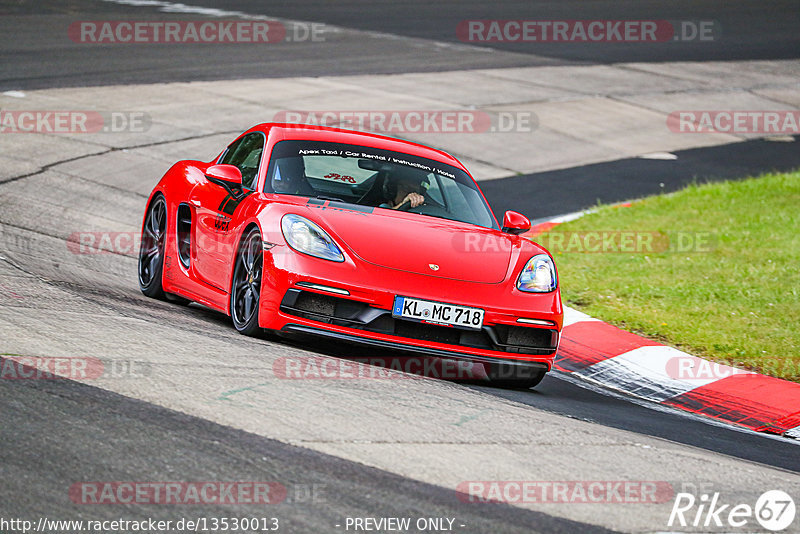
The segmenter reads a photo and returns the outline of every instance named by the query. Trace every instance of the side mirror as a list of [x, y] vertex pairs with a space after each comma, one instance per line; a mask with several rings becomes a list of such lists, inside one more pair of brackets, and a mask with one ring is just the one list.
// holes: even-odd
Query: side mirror
[[531, 227], [530, 219], [519, 213], [514, 211], [507, 211], [504, 216], [502, 231], [510, 234], [517, 235], [529, 231]]
[[205, 174], [210, 181], [226, 188], [241, 189], [242, 187], [242, 174], [238, 167], [233, 165], [221, 164], [209, 166]]

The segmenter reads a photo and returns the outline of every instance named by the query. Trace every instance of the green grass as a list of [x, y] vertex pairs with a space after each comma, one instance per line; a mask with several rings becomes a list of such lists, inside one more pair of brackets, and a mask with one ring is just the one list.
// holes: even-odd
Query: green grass
[[[558, 226], [534, 240], [547, 246], [557, 242], [559, 232], [567, 247], [550, 246], [559, 271], [564, 303], [603, 320], [702, 357], [800, 382], [800, 170], [791, 173], [769, 174], [747, 180], [691, 186], [678, 192], [647, 198], [626, 207], [600, 206], [594, 213]], [[570, 232], [611, 231], [637, 232], [646, 237], [658, 231], [650, 249], [644, 246], [634, 253], [580, 253], [581, 241], [569, 241]], [[699, 236], [704, 242], [680, 252], [678, 243]]]

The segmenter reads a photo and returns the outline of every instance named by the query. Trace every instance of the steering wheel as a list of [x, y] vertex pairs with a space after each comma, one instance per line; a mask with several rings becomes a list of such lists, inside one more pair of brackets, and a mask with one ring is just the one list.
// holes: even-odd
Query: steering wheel
[[406, 201], [396, 208], [395, 209], [399, 211], [408, 211], [413, 208], [412, 207], [410, 201], [406, 200]]
[[416, 211], [411, 210], [418, 210], [422, 208], [427, 205], [429, 200], [431, 200], [427, 194], [422, 194], [424, 199], [423, 203], [415, 207], [412, 207], [410, 201], [407, 200], [402, 204], [398, 207], [396, 209], [400, 211], [410, 211], [416, 213]]

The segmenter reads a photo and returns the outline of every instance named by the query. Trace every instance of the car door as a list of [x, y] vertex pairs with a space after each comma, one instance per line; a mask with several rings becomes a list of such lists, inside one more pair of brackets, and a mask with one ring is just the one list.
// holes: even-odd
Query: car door
[[207, 180], [193, 188], [191, 202], [195, 208], [196, 216], [195, 234], [197, 246], [197, 254], [195, 264], [196, 273], [205, 282], [225, 292], [229, 290], [227, 286], [231, 266], [230, 261], [231, 253], [235, 248], [236, 222], [236, 213], [239, 206], [253, 190], [256, 184], [266, 139], [262, 132], [253, 132], [242, 137], [230, 145], [217, 163], [235, 165], [242, 172], [243, 194], [232, 194], [224, 188]]

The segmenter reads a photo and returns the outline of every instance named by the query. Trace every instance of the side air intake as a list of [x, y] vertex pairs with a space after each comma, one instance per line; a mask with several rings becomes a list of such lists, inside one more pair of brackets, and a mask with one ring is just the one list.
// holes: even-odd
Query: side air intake
[[190, 206], [187, 204], [180, 204], [178, 208], [177, 219], [177, 233], [178, 253], [180, 260], [184, 267], [188, 268], [190, 265], [191, 257], [192, 213]]

